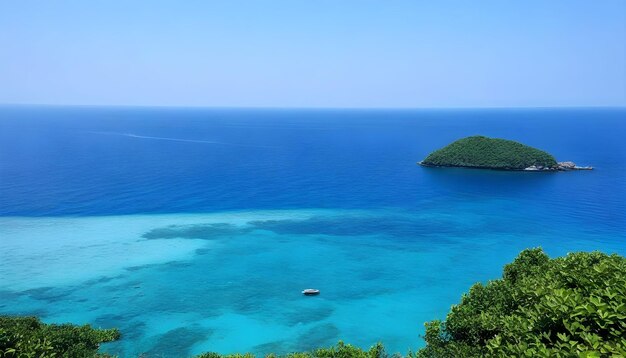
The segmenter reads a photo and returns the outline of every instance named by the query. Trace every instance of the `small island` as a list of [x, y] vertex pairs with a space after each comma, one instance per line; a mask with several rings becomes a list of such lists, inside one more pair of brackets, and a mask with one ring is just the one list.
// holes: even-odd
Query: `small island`
[[418, 164], [431, 167], [459, 167], [521, 171], [555, 171], [578, 170], [591, 170], [593, 167], [580, 167], [572, 162], [557, 162], [553, 155], [539, 149], [531, 147], [515, 141], [481, 136], [470, 136], [456, 141], [440, 149], [433, 152]]

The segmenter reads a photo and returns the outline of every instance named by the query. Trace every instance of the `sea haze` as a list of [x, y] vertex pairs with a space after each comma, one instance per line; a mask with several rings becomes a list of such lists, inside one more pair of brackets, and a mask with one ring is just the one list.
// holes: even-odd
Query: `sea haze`
[[[98, 327], [119, 327], [123, 340], [103, 346], [103, 350], [125, 357], [145, 353], [175, 358], [205, 351], [279, 353], [335, 344], [339, 339], [364, 347], [383, 341], [390, 352], [406, 352], [424, 345], [420, 338], [425, 320], [444, 319], [447, 311], [474, 282], [498, 278], [504, 265], [525, 248], [542, 246], [552, 257], [583, 249], [626, 255], [626, 109], [416, 110], [269, 110], [0, 106], [0, 314], [34, 314], [49, 322], [89, 323]], [[539, 173], [419, 167], [416, 162], [455, 139], [476, 134], [516, 140], [553, 153], [557, 158], [595, 167], [594, 171]], [[299, 291], [308, 287], [321, 289], [320, 297], [303, 297]]]

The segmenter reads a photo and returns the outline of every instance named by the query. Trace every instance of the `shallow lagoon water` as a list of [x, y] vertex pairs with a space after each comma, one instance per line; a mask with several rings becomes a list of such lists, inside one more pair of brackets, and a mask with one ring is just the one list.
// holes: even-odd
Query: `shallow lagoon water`
[[[124, 339], [102, 348], [127, 358], [147, 352], [149, 356], [179, 357], [207, 351], [228, 352], [281, 353], [334, 344], [339, 339], [364, 347], [383, 341], [390, 352], [406, 352], [423, 344], [419, 337], [425, 321], [443, 317], [473, 283], [500, 277], [503, 264], [510, 262], [523, 248], [541, 246], [553, 257], [582, 249], [626, 254], [625, 181], [624, 111], [516, 112], [387, 112], [157, 111], [85, 109], [8, 109], [0, 112], [0, 235], [0, 313], [40, 315], [47, 322], [89, 323], [99, 327], [120, 327]], [[417, 167], [414, 162], [451, 138], [479, 133], [521, 140], [555, 152], [559, 158], [597, 166], [594, 172], [550, 173], [515, 173]], [[310, 286], [322, 290], [320, 297], [304, 297], [299, 291]], [[553, 137], [558, 128], [568, 136]], [[132, 133], [135, 137], [109, 133]], [[197, 141], [228, 143], [215, 145]]]

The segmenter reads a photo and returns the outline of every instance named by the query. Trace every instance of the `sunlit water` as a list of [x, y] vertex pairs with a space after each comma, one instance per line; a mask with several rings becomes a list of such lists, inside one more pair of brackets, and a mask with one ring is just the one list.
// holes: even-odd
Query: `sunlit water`
[[[40, 315], [46, 322], [88, 323], [100, 327], [119, 327], [124, 339], [102, 348], [127, 358], [139, 355], [177, 357], [208, 351], [228, 352], [281, 353], [334, 344], [339, 338], [365, 348], [381, 340], [391, 352], [406, 352], [424, 345], [420, 338], [424, 321], [444, 318], [447, 311], [474, 282], [493, 279], [523, 248], [541, 246], [552, 256], [585, 249], [626, 254], [626, 127], [624, 110], [358, 111], [201, 110], [1, 107], [0, 113], [0, 313]], [[451, 140], [476, 133], [519, 140], [554, 153], [559, 158], [597, 167], [593, 172], [522, 173], [418, 167], [415, 162]], [[308, 287], [321, 289], [321, 296], [305, 297], [299, 292]]]

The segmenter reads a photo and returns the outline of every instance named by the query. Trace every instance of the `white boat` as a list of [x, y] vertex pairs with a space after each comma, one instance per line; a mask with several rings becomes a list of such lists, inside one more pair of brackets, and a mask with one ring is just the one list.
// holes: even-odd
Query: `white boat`
[[303, 294], [308, 296], [312, 296], [317, 295], [321, 292], [317, 289], [310, 289], [310, 288], [302, 291]]

